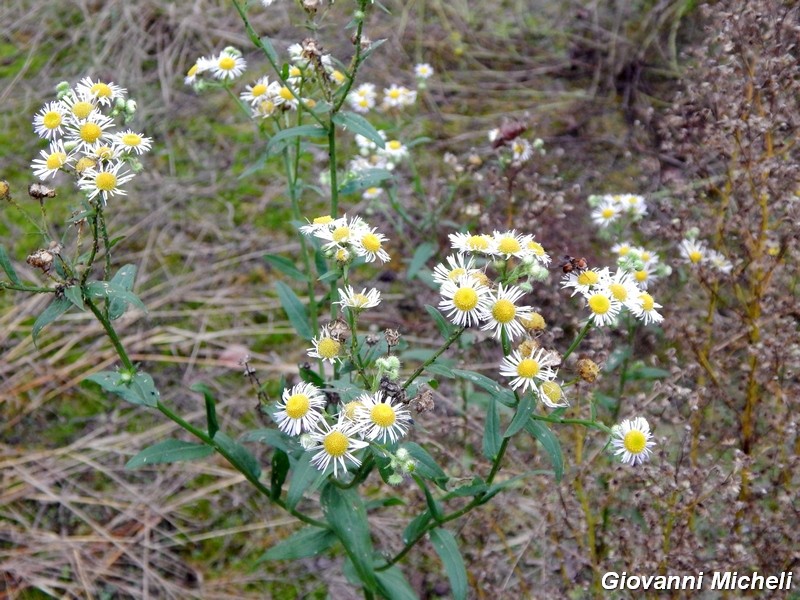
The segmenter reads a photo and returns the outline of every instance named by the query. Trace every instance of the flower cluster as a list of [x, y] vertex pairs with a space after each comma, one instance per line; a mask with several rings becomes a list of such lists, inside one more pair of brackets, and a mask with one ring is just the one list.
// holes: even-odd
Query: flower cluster
[[639, 220], [647, 214], [647, 205], [645, 200], [642, 196], [630, 194], [608, 194], [604, 195], [590, 195], [587, 201], [592, 210], [591, 217], [596, 225], [605, 228], [616, 222], [620, 222], [624, 219], [635, 221]]
[[[373, 109], [377, 108], [384, 112], [388, 111], [397, 110], [411, 106], [416, 103], [418, 92], [400, 84], [393, 83], [382, 90], [382, 99], [378, 103], [378, 90], [375, 84], [367, 82], [359, 85], [349, 93], [347, 100], [353, 111], [364, 114]], [[435, 74], [433, 69], [428, 63], [419, 63], [414, 68], [414, 74], [416, 78], [418, 88], [423, 89], [427, 86], [426, 81]]]
[[[382, 444], [394, 444], [406, 434], [411, 422], [410, 412], [405, 405], [379, 391], [372, 393], [363, 393], [354, 400], [338, 407], [338, 414], [332, 415], [325, 411], [326, 399], [322, 390], [310, 383], [300, 383], [284, 391], [273, 415], [280, 430], [293, 437], [303, 435], [301, 442], [306, 450], [314, 452], [311, 463], [323, 472], [333, 464], [334, 476], [338, 476], [339, 470], [346, 473], [348, 461], [358, 468], [362, 461], [354, 454], [371, 443]], [[405, 472], [413, 471], [413, 462], [406, 456], [402, 461]]]
[[679, 246], [679, 251], [683, 260], [692, 266], [708, 265], [723, 274], [728, 274], [732, 271], [733, 267], [732, 263], [721, 253], [708, 247], [705, 243], [692, 237], [683, 240]]
[[388, 139], [384, 130], [378, 130], [379, 135], [385, 140], [384, 148], [379, 147], [375, 142], [357, 133], [355, 139], [360, 154], [349, 162], [348, 169], [349, 176], [356, 176], [370, 169], [384, 169], [392, 172], [398, 163], [408, 156], [408, 148], [400, 141], [396, 139]]
[[141, 167], [136, 157], [151, 149], [152, 140], [131, 129], [118, 129], [117, 119], [127, 123], [135, 115], [136, 103], [126, 97], [127, 91], [114, 83], [98, 81], [86, 76], [74, 88], [64, 81], [57, 86], [58, 100], [46, 103], [33, 119], [33, 127], [39, 137], [49, 141], [49, 148], [40, 151], [40, 157], [34, 160], [31, 166], [35, 176], [42, 181], [54, 177], [59, 171], [70, 172], [76, 176], [79, 188], [87, 193], [89, 199], [100, 196], [105, 203], [110, 196], [127, 194], [121, 186], [130, 181]]
[[345, 215], [336, 219], [327, 215], [315, 218], [312, 222], [300, 227], [300, 231], [305, 235], [314, 237], [321, 241], [327, 256], [333, 258], [341, 265], [349, 264], [356, 257], [361, 257], [367, 262], [379, 261], [387, 262], [391, 259], [384, 247], [387, 238], [359, 217], [349, 218]]
[[628, 242], [621, 242], [613, 245], [611, 249], [617, 256], [617, 264], [620, 269], [631, 274], [637, 285], [645, 291], [652, 283], [661, 278], [669, 275], [672, 271], [670, 267], [662, 262], [658, 254], [640, 246], [636, 246]]
[[[520, 346], [501, 361], [500, 374], [512, 378], [510, 384], [513, 389], [530, 390], [549, 407], [565, 406], [562, 388], [555, 380], [560, 357], [539, 347], [529, 336], [529, 331], [536, 331], [544, 327], [544, 320], [533, 308], [522, 303], [522, 298], [531, 288], [530, 280], [540, 280], [550, 259], [541, 245], [530, 234], [520, 234], [513, 230], [504, 232], [495, 231], [492, 235], [482, 234], [458, 233], [450, 235], [451, 245], [458, 253], [449, 256], [434, 268], [433, 280], [440, 285], [441, 300], [438, 306], [453, 323], [462, 327], [480, 327], [485, 331], [491, 331], [492, 337], [510, 342], [524, 337]], [[498, 282], [493, 281], [486, 272], [491, 264], [498, 272]]]

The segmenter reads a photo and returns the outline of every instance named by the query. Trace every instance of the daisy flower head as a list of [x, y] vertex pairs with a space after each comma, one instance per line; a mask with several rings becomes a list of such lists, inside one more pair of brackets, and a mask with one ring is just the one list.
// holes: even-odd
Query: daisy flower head
[[404, 405], [394, 400], [384, 398], [381, 392], [373, 394], [363, 394], [358, 399], [361, 403], [361, 407], [356, 408], [356, 420], [361, 430], [363, 436], [370, 440], [382, 443], [394, 443], [405, 435], [411, 421], [411, 414]]
[[363, 83], [357, 87], [354, 91], [349, 94], [347, 99], [354, 111], [361, 113], [366, 113], [375, 106], [377, 95], [375, 85], [371, 83]]
[[303, 432], [308, 432], [312, 430], [320, 419], [326, 403], [326, 398], [322, 391], [312, 384], [303, 382], [283, 391], [282, 397], [278, 404], [274, 417], [280, 430], [292, 436], [296, 436]]
[[78, 184], [81, 190], [87, 192], [90, 200], [97, 196], [101, 196], [105, 205], [109, 197], [116, 195], [127, 195], [126, 191], [120, 187], [129, 181], [134, 177], [133, 173], [124, 169], [123, 163], [118, 161], [105, 164], [99, 168], [95, 167], [88, 168], [83, 172]]
[[256, 106], [268, 98], [269, 87], [270, 83], [268, 75], [260, 78], [251, 84], [246, 86], [245, 90], [240, 95], [240, 100], [253, 106]]
[[337, 247], [343, 247], [354, 242], [360, 235], [364, 231], [369, 229], [366, 224], [359, 216], [348, 220], [346, 215], [344, 215], [328, 224], [328, 228], [321, 228], [315, 231], [314, 235], [323, 240], [329, 242], [323, 246], [327, 250]]
[[365, 287], [361, 292], [355, 292], [351, 286], [347, 286], [343, 289], [339, 289], [339, 293], [341, 300], [335, 303], [355, 311], [359, 311], [378, 306], [381, 300], [380, 293], [377, 289], [373, 288], [368, 291]]
[[630, 309], [637, 305], [640, 291], [631, 273], [622, 269], [618, 269], [615, 274], [610, 276], [605, 283], [605, 287], [612, 297], [620, 302], [625, 306]]
[[540, 243], [535, 241], [532, 235], [526, 239], [524, 246], [529, 255], [532, 255], [541, 265], [547, 266], [551, 262], [551, 258]]
[[144, 136], [130, 129], [114, 134], [112, 139], [115, 146], [125, 153], [133, 153], [140, 155], [151, 150], [152, 139]]
[[587, 305], [591, 313], [590, 318], [596, 326], [600, 327], [613, 324], [616, 320], [623, 304], [609, 291], [607, 287], [599, 287], [584, 294]]
[[513, 378], [510, 383], [513, 390], [521, 389], [522, 394], [528, 389], [534, 390], [538, 394], [537, 388], [544, 382], [554, 379], [556, 374], [552, 367], [558, 364], [558, 359], [551, 353], [547, 352], [542, 348], [532, 351], [529, 356], [525, 356], [518, 350], [513, 351], [510, 355], [503, 358], [500, 365], [500, 375]]
[[566, 399], [562, 385], [553, 380], [546, 380], [541, 383], [538, 388], [538, 398], [549, 408], [557, 408], [569, 406], [569, 403]]
[[378, 152], [390, 160], [395, 161], [395, 162], [404, 159], [408, 154], [408, 148], [398, 140], [390, 140], [385, 143], [385, 147], [383, 149], [379, 149]]
[[200, 57], [188, 70], [184, 79], [185, 85], [193, 85], [196, 81], [198, 76], [205, 72], [206, 72], [213, 68], [214, 64], [213, 60], [206, 57]]
[[433, 76], [434, 70], [430, 64], [424, 63], [420, 63], [415, 65], [414, 69], [414, 73], [417, 79], [426, 80]]
[[454, 255], [450, 255], [446, 258], [448, 265], [440, 263], [434, 268], [433, 275], [433, 280], [440, 285], [444, 284], [447, 281], [455, 281], [463, 275], [468, 275], [476, 271], [474, 264], [474, 258], [464, 253], [460, 252]]
[[66, 141], [75, 145], [76, 149], [88, 153], [96, 146], [101, 145], [111, 137], [111, 131], [114, 127], [114, 123], [112, 119], [94, 110], [85, 120], [79, 121], [71, 124], [67, 130]]
[[68, 117], [72, 122], [82, 122], [99, 113], [97, 106], [98, 103], [96, 98], [83, 94], [79, 94], [70, 89], [61, 99], [61, 103], [66, 109]]
[[679, 248], [681, 257], [687, 262], [692, 265], [698, 265], [708, 261], [708, 249], [705, 244], [697, 240], [685, 239], [680, 243]]
[[112, 106], [117, 99], [124, 99], [125, 94], [127, 94], [127, 90], [113, 83], [107, 83], [99, 81], [95, 82], [89, 77], [84, 77], [75, 87], [76, 93], [81, 96], [94, 98], [100, 105], [107, 106]]
[[620, 204], [609, 198], [604, 198], [592, 212], [591, 217], [595, 224], [601, 227], [606, 227], [618, 219], [621, 213], [621, 209]]
[[618, 257], [623, 257], [627, 255], [633, 248], [632, 244], [628, 242], [618, 242], [611, 247], [612, 252], [616, 253]]
[[652, 323], [658, 323], [662, 321], [663, 317], [656, 309], [663, 306], [658, 304], [648, 292], [640, 292], [635, 305], [631, 309], [637, 318], [641, 319], [645, 325]]
[[489, 307], [481, 319], [486, 321], [481, 330], [494, 330], [493, 337], [500, 338], [504, 330], [508, 338], [512, 342], [515, 338], [525, 334], [525, 329], [520, 320], [530, 318], [533, 309], [528, 306], [517, 306], [517, 302], [526, 293], [517, 286], [508, 286], [504, 288], [502, 283], [500, 283], [497, 292], [489, 292]]
[[304, 225], [299, 228], [301, 233], [308, 236], [316, 235], [318, 231], [325, 230], [331, 231], [331, 224], [335, 221], [331, 215], [323, 215], [315, 218], [306, 225]]
[[479, 323], [482, 315], [489, 309], [489, 288], [470, 275], [462, 275], [455, 281], [446, 281], [442, 284], [440, 292], [442, 296], [439, 306], [455, 324], [464, 327], [468, 327]]
[[562, 277], [561, 286], [564, 289], [572, 287], [574, 288], [572, 296], [578, 293], [586, 294], [590, 292], [596, 287], [602, 284], [608, 275], [608, 268], [601, 269], [593, 268], [589, 269], [574, 270], [566, 274]]
[[384, 88], [383, 106], [387, 108], [398, 108], [412, 104], [416, 99], [416, 93], [409, 90], [406, 87], [393, 84], [388, 88]]
[[367, 200], [373, 200], [378, 198], [382, 196], [383, 192], [383, 188], [373, 186], [373, 187], [366, 188], [362, 194], [362, 199]]
[[531, 144], [526, 139], [518, 137], [511, 142], [512, 158], [515, 163], [521, 163], [525, 162], [531, 158], [533, 150]]
[[708, 260], [709, 264], [723, 274], [729, 274], [733, 268], [733, 264], [721, 253], [715, 250], [708, 250]]
[[315, 430], [310, 434], [313, 444], [308, 450], [317, 452], [310, 461], [316, 468], [324, 472], [333, 463], [334, 477], [338, 477], [338, 469], [347, 472], [347, 459], [357, 468], [362, 462], [354, 456], [354, 452], [367, 446], [368, 442], [358, 439], [359, 426], [346, 418], [345, 411], [340, 411], [337, 423], [331, 427], [324, 418], [317, 422]]
[[235, 48], [231, 47], [227, 47], [218, 55], [210, 59], [209, 69], [215, 78], [222, 81], [228, 80], [232, 80], [243, 74], [246, 68], [246, 62], [239, 51]]
[[633, 277], [640, 290], [646, 290], [651, 283], [658, 279], [658, 275], [656, 274], [655, 270], [647, 266], [644, 266], [640, 269], [633, 271]]
[[646, 462], [649, 458], [655, 443], [647, 420], [641, 416], [633, 419], [627, 419], [612, 428], [612, 436], [611, 443], [615, 455], [620, 457], [622, 462], [634, 466]]
[[390, 261], [390, 256], [383, 247], [383, 243], [388, 239], [382, 234], [376, 232], [375, 228], [366, 228], [359, 232], [353, 241], [353, 246], [357, 255], [364, 257], [367, 262], [372, 262], [377, 259], [384, 263]]
[[491, 252], [495, 255], [508, 259], [512, 257], [516, 257], [520, 258], [528, 253], [526, 246], [527, 241], [526, 237], [519, 234], [514, 230], [504, 232], [495, 231], [492, 236]]
[[313, 347], [307, 350], [307, 356], [314, 358], [318, 358], [324, 361], [328, 361], [333, 364], [337, 361], [341, 361], [340, 353], [342, 348], [342, 342], [338, 337], [332, 334], [329, 326], [323, 326], [320, 331], [319, 335], [312, 338]]
[[48, 148], [40, 151], [41, 158], [34, 159], [31, 166], [35, 176], [42, 181], [54, 176], [71, 161], [73, 157], [65, 151], [63, 140], [57, 140], [52, 142]]
[[52, 140], [62, 134], [62, 128], [68, 115], [68, 109], [62, 102], [56, 101], [51, 101], [44, 105], [40, 111], [36, 113], [33, 119], [33, 125], [35, 133], [41, 138]]
[[629, 194], [624, 194], [617, 197], [619, 203], [623, 210], [632, 216], [634, 220], [640, 219], [646, 215], [647, 211], [647, 205], [644, 197], [639, 195]]
[[494, 253], [493, 245], [494, 241], [491, 236], [484, 234], [456, 233], [449, 235], [451, 243], [451, 247], [460, 252], [469, 253], [480, 253], [490, 255]]

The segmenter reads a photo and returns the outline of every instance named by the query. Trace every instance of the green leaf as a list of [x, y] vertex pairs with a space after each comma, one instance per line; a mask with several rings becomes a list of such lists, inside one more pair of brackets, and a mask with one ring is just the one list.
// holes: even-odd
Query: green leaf
[[365, 588], [374, 592], [377, 586], [377, 582], [373, 565], [373, 549], [367, 515], [361, 497], [354, 489], [341, 489], [330, 483], [322, 490], [320, 501], [325, 515], [331, 528], [342, 543], [347, 554], [351, 560]]
[[157, 407], [159, 398], [159, 394], [150, 375], [144, 372], [136, 372], [129, 381], [125, 381], [123, 374], [117, 371], [103, 371], [88, 376], [85, 380], [95, 382], [108, 392], [118, 395], [125, 400], [134, 404]]
[[445, 365], [435, 361], [429, 365], [424, 369], [429, 373], [443, 377], [450, 378], [450, 379], [455, 378], [455, 374], [451, 368]]
[[486, 504], [489, 500], [502, 491], [514, 485], [520, 481], [531, 475], [552, 475], [552, 471], [538, 470], [532, 470], [520, 474], [509, 479], [496, 483], [490, 486], [481, 500], [481, 504]]
[[415, 474], [411, 475], [423, 491], [426, 499], [426, 503], [428, 507], [428, 511], [437, 522], [441, 521], [442, 517], [442, 511], [440, 503], [434, 498], [429, 489], [422, 478]]
[[424, 532], [432, 517], [428, 511], [426, 510], [415, 517], [404, 530], [402, 538], [404, 544], [407, 544], [416, 539]]
[[290, 322], [300, 336], [309, 341], [313, 336], [313, 332], [310, 326], [306, 308], [289, 286], [279, 280], [276, 284], [277, 292], [282, 305], [287, 314]]
[[10, 260], [9, 256], [3, 246], [0, 246], [0, 266], [6, 274], [11, 282], [16, 285], [21, 285], [22, 283], [17, 274]]
[[470, 483], [456, 488], [450, 492], [445, 496], [445, 500], [456, 497], [473, 497], [480, 493], [487, 491], [487, 485], [483, 479], [479, 477], [475, 477]]
[[282, 273], [298, 281], [305, 282], [306, 278], [304, 274], [297, 269], [293, 261], [285, 257], [269, 254], [264, 256], [264, 258], [269, 264]]
[[310, 526], [297, 531], [268, 550], [257, 562], [276, 560], [293, 560], [311, 557], [327, 550], [336, 542], [337, 537], [331, 530]]
[[122, 315], [129, 304], [133, 305], [146, 313], [147, 309], [140, 299], [132, 292], [124, 288], [120, 283], [112, 282], [93, 281], [88, 284], [85, 289], [86, 295], [93, 298], [106, 298], [111, 302], [111, 306], [115, 306], [117, 317]]
[[214, 438], [215, 435], [219, 428], [218, 422], [216, 417], [215, 400], [212, 390], [206, 385], [202, 383], [198, 383], [191, 386], [190, 390], [200, 393], [204, 395], [209, 437]]
[[44, 310], [37, 318], [32, 329], [32, 339], [37, 346], [37, 338], [42, 329], [47, 325], [55, 321], [72, 307], [73, 303], [66, 297], [56, 297]]
[[294, 509], [307, 491], [317, 489], [318, 487], [327, 476], [313, 465], [310, 463], [313, 457], [312, 453], [306, 452], [293, 464], [292, 475], [289, 485], [286, 502], [289, 507]]
[[488, 459], [493, 461], [497, 455], [502, 441], [500, 431], [500, 425], [499, 412], [497, 404], [493, 399], [490, 398], [485, 425], [483, 440], [483, 455]]
[[141, 451], [133, 457], [126, 463], [125, 468], [130, 470], [151, 464], [166, 463], [194, 460], [206, 457], [214, 453], [214, 448], [206, 444], [189, 442], [173, 439], [167, 439]]
[[431, 242], [424, 242], [417, 247], [407, 269], [406, 278], [409, 281], [413, 279], [431, 257], [435, 255], [438, 250], [437, 245]]
[[430, 305], [425, 305], [425, 309], [432, 317], [441, 335], [445, 338], [448, 339], [455, 329], [454, 325], [450, 323], [438, 309]]
[[669, 371], [662, 369], [653, 367], [649, 367], [641, 365], [638, 365], [633, 368], [628, 370], [625, 377], [626, 381], [641, 380], [654, 380], [666, 378], [670, 375]]
[[387, 180], [395, 178], [392, 172], [385, 169], [375, 168], [371, 168], [360, 171], [347, 180], [340, 186], [339, 193], [343, 195], [353, 194], [357, 192], [371, 187], [375, 187]]
[[525, 425], [525, 429], [540, 443], [548, 455], [552, 464], [556, 480], [560, 481], [563, 476], [564, 466], [562, 451], [558, 439], [546, 425], [540, 421], [530, 419]]
[[218, 431], [213, 439], [217, 447], [223, 450], [238, 462], [253, 479], [258, 479], [260, 475], [260, 467], [258, 462], [254, 456], [243, 446], [235, 441], [222, 431]]
[[288, 453], [292, 448], [289, 437], [285, 434], [274, 428], [266, 428], [253, 430], [246, 433], [239, 438], [241, 442], [259, 442], [284, 451]]
[[434, 548], [442, 561], [450, 581], [452, 597], [456, 600], [466, 600], [468, 591], [467, 575], [463, 559], [459, 550], [457, 542], [451, 531], [438, 527], [430, 531], [430, 538]]
[[616, 370], [625, 360], [629, 359], [632, 354], [632, 348], [629, 346], [619, 346], [613, 350], [607, 359], [603, 367], [603, 372], [610, 373]]
[[279, 60], [278, 55], [269, 37], [268, 36], [264, 36], [260, 38], [260, 45], [262, 49], [272, 64], [278, 65]]
[[[386, 42], [388, 38], [384, 38], [372, 42], [367, 49], [362, 52], [361, 57], [362, 62], [368, 58], [371, 54]], [[389, 12], [385, 7], [383, 7], [384, 11]]]
[[418, 600], [419, 597], [410, 585], [400, 569], [396, 565], [387, 569], [375, 572], [378, 582], [378, 586], [381, 596], [389, 600]]
[[359, 114], [348, 111], [342, 111], [333, 116], [332, 121], [344, 129], [348, 130], [354, 134], [359, 134], [373, 142], [381, 149], [385, 148], [385, 141], [380, 134], [370, 122]]
[[274, 453], [272, 459], [272, 467], [270, 477], [270, 482], [271, 496], [273, 500], [280, 498], [283, 485], [286, 479], [290, 464], [288, 456], [284, 451], [278, 449]]
[[[114, 287], [129, 292], [133, 290], [137, 268], [136, 265], [128, 264], [120, 268], [112, 278], [110, 282]], [[115, 295], [111, 299], [109, 307], [109, 319], [115, 320], [121, 317], [127, 309], [128, 301], [120, 296]], [[140, 307], [145, 310], [143, 303]]]
[[415, 473], [426, 479], [434, 481], [440, 488], [445, 489], [449, 478], [427, 451], [419, 445], [413, 442], [406, 442], [400, 446], [405, 448], [417, 463]]
[[270, 138], [266, 148], [266, 155], [268, 156], [279, 152], [292, 140], [299, 137], [304, 138], [318, 138], [327, 136], [327, 130], [317, 125], [302, 125], [282, 130]]
[[82, 292], [80, 285], [77, 284], [64, 289], [64, 296], [76, 307], [83, 312], [85, 309]]
[[508, 406], [516, 406], [516, 399], [513, 392], [503, 387], [495, 381], [481, 374], [471, 371], [454, 369], [453, 371], [456, 376], [472, 382], [479, 387], [485, 390], [495, 397], [495, 399]]
[[518, 405], [516, 412], [503, 437], [507, 438], [511, 437], [523, 428], [530, 419], [533, 409], [533, 393], [523, 393]]

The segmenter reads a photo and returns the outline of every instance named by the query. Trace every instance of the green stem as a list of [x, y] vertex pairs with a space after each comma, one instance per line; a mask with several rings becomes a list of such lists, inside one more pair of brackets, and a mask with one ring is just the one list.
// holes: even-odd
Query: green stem
[[331, 194], [330, 215], [335, 219], [338, 215], [338, 191], [337, 168], [336, 143], [335, 137], [336, 133], [336, 127], [332, 120], [331, 121], [328, 131], [328, 148], [329, 160], [330, 182]]
[[567, 357], [571, 355], [578, 346], [582, 340], [587, 334], [591, 328], [592, 322], [590, 319], [581, 330], [576, 338], [567, 350], [562, 357], [562, 362], [566, 360]]
[[419, 366], [403, 385], [402, 389], [407, 389], [410, 384], [423, 372], [425, 368], [431, 364], [456, 341], [464, 331], [466, 327], [459, 327], [458, 329], [454, 330], [441, 347], [429, 358]]
[[27, 292], [34, 293], [55, 293], [55, 288], [52, 288], [29, 286], [21, 284], [15, 284], [8, 282], [0, 281], [0, 289], [5, 289], [10, 290]]

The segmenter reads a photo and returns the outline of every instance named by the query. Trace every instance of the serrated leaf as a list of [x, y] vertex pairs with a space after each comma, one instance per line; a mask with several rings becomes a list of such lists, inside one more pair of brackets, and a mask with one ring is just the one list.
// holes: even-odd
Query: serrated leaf
[[449, 478], [428, 452], [419, 445], [413, 442], [406, 442], [400, 446], [406, 449], [412, 457], [417, 463], [415, 473], [426, 479], [433, 481], [444, 490]]
[[396, 565], [387, 569], [375, 572], [378, 582], [378, 586], [381, 596], [389, 600], [418, 600], [419, 597], [410, 585], [400, 569]]
[[438, 249], [436, 245], [430, 242], [424, 242], [417, 247], [407, 269], [406, 278], [409, 281], [413, 279], [416, 275], [425, 265], [428, 260], [437, 253]]
[[553, 433], [545, 424], [540, 421], [531, 419], [526, 423], [525, 428], [542, 446], [550, 459], [554, 472], [556, 480], [560, 481], [563, 476], [564, 467], [563, 456], [558, 438]]
[[202, 383], [197, 383], [191, 386], [190, 390], [203, 394], [205, 402], [207, 420], [208, 432], [209, 437], [213, 438], [219, 429], [219, 427], [216, 415], [215, 400], [213, 393], [209, 387]]
[[355, 174], [341, 185], [338, 192], [343, 195], [353, 194], [357, 192], [371, 187], [375, 187], [387, 180], [395, 178], [392, 172], [385, 169], [377, 168], [371, 168], [362, 170]]
[[490, 398], [485, 425], [483, 439], [483, 455], [488, 459], [493, 461], [499, 452], [502, 441], [500, 430], [499, 409], [498, 411], [497, 403]]
[[258, 479], [260, 475], [260, 467], [258, 462], [254, 456], [243, 446], [235, 441], [222, 431], [218, 431], [213, 439], [215, 444], [238, 462], [253, 479]]
[[0, 245], [0, 266], [6, 274], [11, 282], [16, 285], [20, 285], [22, 284], [4, 247]]
[[306, 308], [289, 286], [279, 280], [276, 284], [277, 292], [282, 305], [293, 327], [302, 338], [309, 340], [313, 338], [313, 332], [310, 325]]
[[425, 305], [425, 309], [432, 317], [441, 335], [446, 339], [450, 337], [455, 329], [454, 325], [450, 323], [438, 309], [430, 305]]
[[269, 139], [265, 152], [267, 156], [280, 152], [288, 143], [296, 138], [318, 138], [328, 136], [327, 132], [324, 128], [317, 125], [302, 125], [281, 130]]
[[367, 515], [361, 497], [354, 489], [341, 489], [332, 484], [327, 484], [319, 497], [325, 516], [333, 531], [342, 543], [347, 554], [354, 566], [365, 588], [374, 592], [377, 586], [377, 582], [373, 565], [373, 549]]
[[344, 129], [364, 137], [375, 143], [381, 149], [385, 148], [385, 140], [370, 122], [362, 116], [356, 113], [348, 111], [342, 111], [333, 116], [332, 121]]
[[511, 437], [523, 428], [530, 419], [534, 405], [532, 393], [523, 393], [522, 397], [521, 397], [515, 414], [509, 426], [503, 436], [505, 438]]
[[282, 273], [298, 281], [305, 282], [306, 278], [302, 272], [298, 270], [293, 261], [285, 257], [269, 254], [264, 256], [265, 261]]
[[130, 470], [153, 464], [179, 462], [199, 459], [211, 455], [214, 451], [213, 447], [200, 443], [195, 443], [172, 439], [167, 439], [141, 451], [133, 457], [126, 464], [124, 468]]
[[442, 561], [448, 576], [450, 583], [452, 596], [456, 600], [466, 600], [468, 589], [467, 575], [463, 559], [459, 550], [457, 541], [451, 532], [441, 527], [438, 527], [430, 531], [430, 538], [433, 546]]
[[337, 537], [331, 530], [310, 526], [301, 529], [271, 548], [260, 558], [257, 562], [276, 560], [295, 560], [315, 556], [328, 549], [337, 541]]
[[44, 310], [37, 318], [32, 329], [32, 338], [34, 343], [38, 348], [37, 341], [38, 335], [45, 326], [55, 321], [72, 307], [73, 303], [65, 297], [60, 298], [56, 297]]
[[64, 297], [68, 299], [72, 304], [80, 310], [84, 312], [85, 308], [82, 292], [80, 285], [77, 284], [64, 289]]

